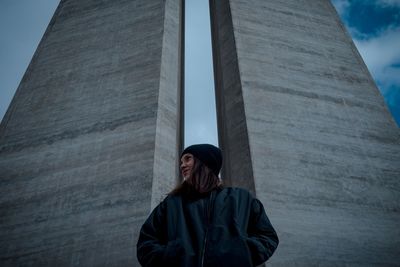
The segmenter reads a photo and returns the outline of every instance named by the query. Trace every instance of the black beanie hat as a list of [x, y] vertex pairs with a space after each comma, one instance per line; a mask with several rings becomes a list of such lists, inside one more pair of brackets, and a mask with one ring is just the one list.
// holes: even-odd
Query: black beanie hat
[[222, 165], [222, 154], [221, 150], [217, 147], [209, 144], [195, 144], [197, 145], [192, 145], [184, 149], [182, 153], [181, 154], [181, 158], [184, 154], [188, 153], [192, 154], [194, 156], [198, 159], [209, 168], [213, 171], [214, 174], [218, 176], [219, 173]]

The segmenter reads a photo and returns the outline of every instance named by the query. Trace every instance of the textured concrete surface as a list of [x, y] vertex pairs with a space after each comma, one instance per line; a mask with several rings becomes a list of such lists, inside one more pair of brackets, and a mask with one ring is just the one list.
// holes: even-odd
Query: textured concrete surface
[[219, 145], [224, 153], [223, 162], [224, 162], [221, 174], [225, 184], [232, 184], [246, 188], [255, 193], [255, 189], [254, 180], [248, 177], [253, 177], [246, 121], [239, 70], [233, 29], [231, 21], [229, 6], [227, 1], [215, 2], [210, 0], [210, 9], [213, 40], [213, 50], [216, 94], [217, 117], [219, 140]]
[[139, 266], [136, 260], [136, 243], [140, 227], [154, 205], [175, 183], [179, 134], [180, 38], [180, 20], [181, 4], [179, 0], [116, 0], [112, 1], [78, 0], [62, 0], [32, 60], [0, 127], [0, 266]]
[[220, 140], [228, 160], [225, 166], [224, 179], [233, 185], [244, 186], [254, 190], [264, 204], [268, 214], [279, 235], [281, 242], [275, 255], [268, 261], [268, 266], [398, 266], [400, 259], [399, 247], [400, 243], [400, 133], [367, 69], [329, 0], [298, 0], [278, 1], [256, 0], [213, 1], [213, 34]]

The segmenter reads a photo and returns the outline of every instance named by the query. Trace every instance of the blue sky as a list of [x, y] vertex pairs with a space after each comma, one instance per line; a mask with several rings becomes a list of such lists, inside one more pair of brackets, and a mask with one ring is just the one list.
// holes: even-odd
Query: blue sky
[[208, 143], [218, 145], [215, 101], [212, 58], [211, 36], [208, 0], [186, 0], [185, 9], [185, 106], [185, 146], [198, 143]]
[[[400, 125], [400, 0], [332, 0], [332, 1], [370, 71], [398, 125]], [[208, 14], [208, 0], [186, 0], [186, 18], [190, 18], [186, 23], [186, 29], [185, 80], [186, 93], [185, 100], [185, 145], [203, 142], [217, 144], [214, 86], [212, 79], [211, 43]], [[60, 0], [0, 0], [0, 119], [2, 119], [19, 83], [54, 12]]]
[[400, 126], [400, 0], [333, 0], [332, 2], [335, 6], [348, 31], [351, 35], [355, 44], [372, 75], [389, 109], [396, 121], [398, 126]]
[[2, 119], [21, 80], [41, 38], [60, 0], [0, 0], [0, 119]]

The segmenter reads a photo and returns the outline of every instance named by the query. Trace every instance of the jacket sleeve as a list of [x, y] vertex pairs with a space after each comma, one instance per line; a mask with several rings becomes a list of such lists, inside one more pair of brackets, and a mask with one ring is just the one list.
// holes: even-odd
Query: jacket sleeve
[[153, 210], [141, 228], [137, 245], [137, 256], [138, 260], [143, 267], [147, 267], [164, 266], [169, 264], [173, 264], [177, 257], [182, 254], [182, 250], [183, 248], [179, 240], [174, 240], [168, 243], [167, 236], [167, 227], [166, 212], [165, 199]]
[[253, 264], [257, 265], [261, 264], [269, 259], [277, 248], [279, 241], [278, 237], [266, 214], [262, 203], [258, 199], [254, 198], [252, 199], [251, 208], [248, 229], [247, 231], [248, 235], [247, 239], [247, 243], [251, 252]]

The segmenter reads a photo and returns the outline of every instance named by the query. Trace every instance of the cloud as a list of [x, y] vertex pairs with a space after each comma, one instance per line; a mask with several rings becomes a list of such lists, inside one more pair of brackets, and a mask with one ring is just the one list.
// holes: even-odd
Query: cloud
[[393, 28], [400, 26], [400, 0], [395, 1], [391, 0], [371, 0], [367, 1], [363, 0], [332, 0], [332, 2], [336, 8], [340, 16], [352, 34], [353, 38], [362, 39], [367, 39], [373, 37], [379, 36], [389, 28]]
[[384, 98], [386, 103], [394, 118], [398, 126], [400, 126], [400, 51], [399, 47], [400, 41], [400, 27], [392, 29], [390, 26], [386, 31], [375, 37], [361, 40], [354, 39], [355, 44], [374, 78]]
[[342, 17], [346, 14], [346, 13], [350, 5], [350, 4], [349, 0], [332, 0], [332, 3], [335, 7], [341, 18]]
[[370, 71], [377, 81], [379, 83], [386, 86], [400, 84], [400, 70], [399, 66], [400, 60], [400, 51], [399, 47], [400, 43], [400, 27], [393, 29], [390, 28], [378, 36], [368, 39], [359, 40], [355, 39], [354, 41], [358, 49]]
[[381, 1], [377, 1], [377, 5], [378, 4], [394, 7], [400, 7], [400, 0], [379, 0]]
[[331, 0], [344, 23], [376, 83], [398, 125], [400, 126], [400, 49], [398, 48], [400, 44], [400, 0], [371, 0], [367, 1], [361, 0]]

